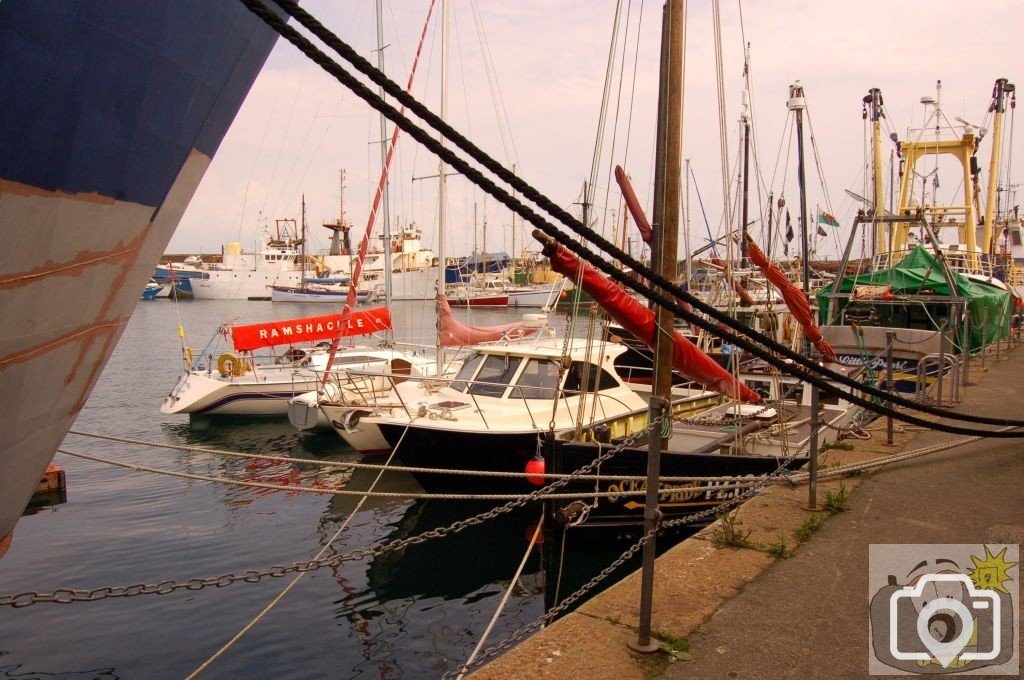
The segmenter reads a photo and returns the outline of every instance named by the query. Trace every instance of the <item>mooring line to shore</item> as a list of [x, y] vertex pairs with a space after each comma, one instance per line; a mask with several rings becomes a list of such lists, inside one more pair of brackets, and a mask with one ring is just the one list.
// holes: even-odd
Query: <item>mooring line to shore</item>
[[[385, 469], [396, 472], [488, 477], [516, 479], [542, 476], [532, 472], [511, 472], [448, 468], [439, 468], [385, 465], [377, 463], [366, 463], [299, 458], [242, 452], [186, 445], [180, 445], [80, 431], [72, 431], [68, 433], [90, 438], [154, 448], [164, 448], [194, 453], [203, 453], [211, 455], [318, 467], [375, 470]], [[661, 480], [672, 483], [701, 482], [733, 482], [751, 479], [737, 476], [663, 476]], [[610, 476], [597, 474], [579, 475], [568, 473], [543, 473], [545, 480], [571, 479], [588, 481], [605, 480]], [[645, 481], [646, 475], [615, 475], [615, 479], [627, 481]], [[137, 467], [96, 457], [98, 461], [126, 467]]]
[[464, 670], [470, 666], [485, 643], [505, 608], [515, 585], [519, 580], [529, 558], [541, 534], [543, 517], [536, 523], [533, 534], [522, 559], [488, 625], [482, 634], [474, 650], [460, 670], [457, 680], [461, 680], [465, 672]]
[[[185, 680], [191, 680], [196, 677], [224, 654], [232, 647], [274, 608], [302, 579], [309, 572], [298, 572], [281, 592], [277, 595], [254, 617], [227, 642], [189, 675]], [[356, 514], [370, 496], [364, 493], [353, 510], [348, 515], [331, 537], [321, 548], [313, 559], [320, 560], [332, 545], [347, 528]], [[385, 470], [381, 470], [369, 487], [368, 492], [372, 491], [380, 481]], [[394, 458], [394, 451], [391, 452], [385, 466]], [[408, 431], [408, 427], [403, 433], [400, 442]]]

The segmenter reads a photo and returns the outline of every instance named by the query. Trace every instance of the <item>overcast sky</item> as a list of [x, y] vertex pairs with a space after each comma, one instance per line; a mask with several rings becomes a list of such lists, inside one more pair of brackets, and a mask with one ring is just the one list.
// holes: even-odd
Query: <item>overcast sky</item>
[[[804, 87], [808, 108], [805, 136], [809, 213], [828, 207], [844, 225], [819, 246], [823, 254], [836, 248], [835, 236], [845, 235], [857, 205], [846, 190], [865, 193], [863, 97], [872, 86], [882, 90], [888, 116], [886, 127], [904, 137], [925, 119], [921, 96], [936, 96], [936, 80], [942, 80], [941, 107], [947, 116], [990, 126], [987, 111], [995, 78], [1020, 79], [1020, 31], [1024, 23], [1024, 4], [1010, 0], [908, 2], [779, 0], [720, 4], [728, 172], [734, 177], [740, 144], [743, 44], [749, 43], [758, 186], [750, 191], [752, 220], [763, 214], [767, 191], [783, 192], [796, 220], [797, 204], [795, 125], [786, 107], [789, 86], [798, 79]], [[592, 164], [616, 4], [610, 0], [519, 0], [512, 2], [453, 0], [449, 60], [449, 122], [560, 205], [576, 211]], [[380, 168], [378, 114], [281, 39], [235, 120], [167, 250], [174, 253], [216, 253], [230, 240], [252, 249], [265, 221], [298, 216], [303, 193], [312, 243], [326, 247], [328, 232], [318, 225], [338, 218], [340, 170], [345, 170], [344, 211], [361, 237]], [[624, 2], [613, 85], [594, 198], [597, 225], [612, 236], [611, 211], [619, 211], [617, 190], [608, 186], [609, 163], [624, 164], [642, 201], [649, 207], [662, 2]], [[690, 190], [690, 240], [695, 246], [723, 229], [723, 188], [712, 4], [690, 1], [687, 22], [683, 138], [695, 178]], [[511, 213], [458, 176], [451, 178], [445, 247], [448, 254], [464, 255], [483, 247], [483, 222], [487, 222], [487, 250], [520, 251], [529, 228], [516, 227], [514, 244]], [[391, 176], [391, 222], [421, 226], [426, 247], [437, 248], [437, 159], [407, 136], [402, 136]], [[385, 73], [404, 87], [430, 0], [384, 2]], [[375, 6], [371, 0], [308, 0], [302, 5], [366, 58], [376, 64]], [[435, 8], [412, 92], [435, 112], [440, 112], [440, 11]], [[956, 191], [958, 172], [943, 165], [938, 170], [942, 191]], [[1024, 170], [1018, 142], [1010, 155], [1013, 185]], [[979, 159], [987, 179], [992, 132], [982, 142]]]

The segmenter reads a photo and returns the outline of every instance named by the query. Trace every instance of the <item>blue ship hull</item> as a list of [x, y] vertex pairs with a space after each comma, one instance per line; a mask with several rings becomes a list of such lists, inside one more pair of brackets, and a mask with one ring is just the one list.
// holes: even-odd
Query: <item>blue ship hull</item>
[[46, 467], [98, 378], [179, 220], [274, 43], [275, 34], [235, 0], [92, 0], [75, 4], [59, 0], [5, 0], [0, 3], [0, 213], [0, 232], [6, 247], [0, 251], [0, 313], [11, 331], [0, 337], [0, 538], [12, 530]]

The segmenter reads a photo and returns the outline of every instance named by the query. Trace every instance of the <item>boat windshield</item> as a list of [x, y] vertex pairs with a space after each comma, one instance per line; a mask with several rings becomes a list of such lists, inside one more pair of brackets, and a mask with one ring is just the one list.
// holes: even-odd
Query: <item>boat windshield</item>
[[499, 397], [503, 395], [507, 387], [522, 361], [522, 357], [517, 357], [497, 354], [488, 356], [485, 360], [474, 382], [470, 385], [469, 392], [474, 395]]
[[510, 395], [514, 398], [537, 399], [554, 399], [558, 385], [560, 364], [556, 361], [547, 359], [528, 359]]
[[473, 377], [485, 357], [481, 354], [474, 354], [465, 361], [455, 378], [449, 385], [450, 388], [463, 393], [467, 390], [468, 383]]
[[568, 369], [564, 387], [567, 392], [594, 392], [617, 387], [619, 383], [611, 374], [593, 363], [573, 361]]

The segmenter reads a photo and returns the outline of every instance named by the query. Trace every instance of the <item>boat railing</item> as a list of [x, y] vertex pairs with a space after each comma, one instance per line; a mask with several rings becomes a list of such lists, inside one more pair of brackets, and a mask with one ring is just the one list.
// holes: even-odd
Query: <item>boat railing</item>
[[[950, 271], [965, 274], [980, 275], [990, 277], [994, 274], [991, 259], [987, 253], [961, 250], [954, 246], [941, 247], [942, 257]], [[913, 247], [904, 249], [878, 253], [872, 258], [872, 269], [878, 271], [893, 268], [913, 251]]]
[[[570, 398], [584, 398], [584, 409], [590, 409], [595, 403], [585, 398], [592, 397], [601, 405], [610, 402], [620, 407], [623, 412], [631, 411], [631, 407], [616, 395], [603, 392], [584, 392], [551, 387], [521, 385], [498, 382], [415, 375], [390, 371], [374, 371], [361, 369], [328, 373], [328, 382], [334, 386], [323, 402], [379, 410], [401, 408], [410, 419], [426, 417], [432, 419], [453, 420], [459, 410], [472, 406], [472, 412], [479, 415], [485, 427], [489, 428], [486, 404], [481, 404], [477, 397], [499, 398], [507, 403], [520, 402], [529, 418], [531, 429], [539, 429], [550, 421], [552, 401], [566, 404]], [[467, 399], [470, 403], [452, 400], [429, 403], [421, 401], [410, 403], [395, 387], [404, 382], [421, 383], [428, 397], [454, 382], [466, 385], [465, 391], [458, 390], [459, 399]], [[566, 407], [573, 426], [578, 426], [573, 411], [577, 404], [573, 402], [572, 407]]]

